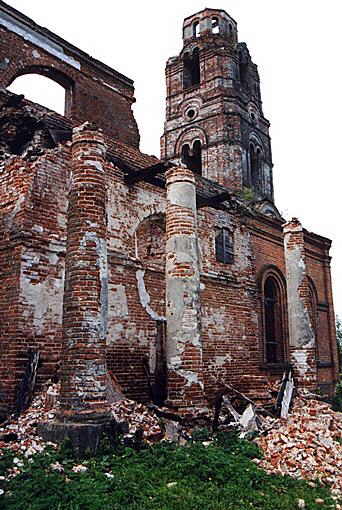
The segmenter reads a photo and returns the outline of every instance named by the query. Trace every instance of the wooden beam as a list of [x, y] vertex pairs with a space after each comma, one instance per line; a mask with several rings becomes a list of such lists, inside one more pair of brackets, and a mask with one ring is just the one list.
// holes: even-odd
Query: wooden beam
[[230, 193], [228, 192], [224, 192], [216, 195], [203, 197], [204, 196], [198, 196], [197, 194], [197, 208], [210, 207], [216, 208], [217, 207], [223, 202], [230, 199]]
[[134, 173], [131, 172], [124, 176], [125, 183], [131, 186], [132, 185], [138, 182], [143, 181], [151, 182], [155, 178], [157, 174], [163, 173], [169, 168], [174, 165], [170, 163], [166, 163], [160, 162], [159, 163], [143, 169], [135, 171]]

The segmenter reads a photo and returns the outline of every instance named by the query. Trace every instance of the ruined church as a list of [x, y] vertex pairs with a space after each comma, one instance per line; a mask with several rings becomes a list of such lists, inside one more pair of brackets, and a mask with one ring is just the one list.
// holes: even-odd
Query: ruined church
[[[332, 394], [337, 378], [338, 368], [330, 269], [330, 239], [305, 230], [298, 219], [284, 220], [274, 201], [270, 124], [263, 114], [259, 73], [245, 42], [239, 42], [236, 21], [223, 10], [207, 8], [183, 20], [183, 50], [166, 62], [166, 117], [159, 158], [139, 152], [139, 130], [133, 115], [134, 92], [133, 81], [0, 1], [0, 413], [2, 417], [15, 408], [18, 390], [34, 352], [39, 354], [36, 375], [36, 389], [50, 379], [61, 380], [60, 421], [102, 423], [107, 419], [106, 374], [110, 370], [129, 398], [160, 403], [179, 413], [210, 405], [222, 384], [229, 383], [253, 398], [268, 399], [268, 382], [277, 379], [291, 366], [296, 385]], [[65, 88], [65, 112], [62, 116], [7, 89], [18, 77], [35, 73], [49, 78]]]

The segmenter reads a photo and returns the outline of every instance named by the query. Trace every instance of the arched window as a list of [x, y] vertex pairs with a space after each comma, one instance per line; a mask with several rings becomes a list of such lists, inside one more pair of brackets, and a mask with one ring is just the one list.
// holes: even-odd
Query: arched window
[[251, 186], [256, 190], [260, 190], [261, 184], [262, 160], [262, 152], [260, 147], [254, 145], [254, 143], [250, 143], [249, 152], [250, 172]]
[[251, 179], [251, 183], [253, 188], [257, 188], [258, 186], [258, 159], [257, 152], [253, 144], [250, 144], [250, 163]]
[[279, 363], [284, 361], [285, 357], [284, 326], [284, 293], [281, 284], [276, 276], [271, 274], [264, 280], [263, 287], [263, 313], [265, 356], [266, 363]]
[[191, 150], [189, 144], [182, 145], [181, 158], [182, 163], [186, 165], [189, 169], [196, 173], [200, 175], [202, 174], [202, 148], [200, 140], [195, 140], [193, 144]]
[[193, 37], [198, 38], [200, 34], [200, 26], [199, 21], [195, 21], [192, 26], [193, 30]]
[[318, 316], [317, 307], [317, 303], [318, 301], [316, 288], [311, 278], [307, 276], [308, 280], [308, 305], [310, 320], [313, 331], [316, 337], [317, 331], [317, 314]]
[[212, 33], [215, 34], [219, 34], [220, 30], [219, 23], [219, 19], [217, 17], [213, 17], [215, 18], [212, 18]]
[[198, 48], [195, 48], [190, 56], [188, 52], [184, 54], [183, 61], [183, 87], [186, 89], [200, 84], [200, 71], [199, 52]]
[[55, 81], [48, 77], [33, 73], [30, 73], [17, 77], [8, 88], [11, 92], [18, 94], [24, 94], [27, 99], [39, 104], [62, 115], [66, 115], [69, 105], [68, 105], [66, 89]]

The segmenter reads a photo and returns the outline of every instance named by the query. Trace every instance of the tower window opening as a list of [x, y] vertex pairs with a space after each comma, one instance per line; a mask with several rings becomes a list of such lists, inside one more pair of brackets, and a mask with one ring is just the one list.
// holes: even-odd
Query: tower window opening
[[225, 228], [221, 228], [217, 233], [215, 239], [215, 245], [216, 261], [226, 264], [232, 264], [234, 261], [234, 249], [233, 236], [229, 230]]
[[251, 184], [254, 189], [260, 189], [260, 180], [262, 161], [262, 153], [260, 147], [255, 148], [254, 144], [252, 142], [250, 145], [249, 157], [250, 155], [250, 168]]
[[240, 81], [242, 85], [245, 85], [247, 83], [248, 65], [249, 64], [244, 63], [240, 63], [239, 67], [240, 77]]
[[192, 119], [195, 115], [195, 111], [193, 109], [189, 109], [191, 110], [188, 110], [187, 115], [189, 119]]
[[266, 280], [264, 286], [264, 319], [265, 351], [265, 360], [269, 363], [275, 363], [283, 361], [284, 357], [282, 311], [281, 294], [276, 280], [273, 276], [269, 276]]
[[192, 150], [188, 144], [183, 145], [181, 153], [181, 159], [182, 163], [186, 165], [189, 169], [196, 173], [200, 175], [202, 174], [202, 154], [201, 142], [197, 139], [193, 144]]
[[212, 18], [212, 33], [215, 34], [219, 34], [220, 30], [219, 23], [219, 19], [217, 17], [213, 17], [215, 18]]
[[195, 21], [192, 26], [193, 30], [193, 37], [198, 38], [200, 34], [200, 26], [198, 21]]
[[228, 31], [229, 35], [232, 34], [233, 30], [233, 27], [231, 23], [229, 23], [228, 27]]
[[183, 63], [183, 85], [184, 89], [199, 85], [200, 83], [200, 71], [199, 52], [198, 48], [195, 48], [190, 56], [189, 52], [184, 54]]

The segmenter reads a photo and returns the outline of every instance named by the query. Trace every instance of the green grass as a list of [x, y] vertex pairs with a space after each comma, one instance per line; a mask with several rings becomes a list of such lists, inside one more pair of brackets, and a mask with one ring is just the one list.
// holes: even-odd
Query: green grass
[[[34, 456], [31, 461], [25, 460], [21, 474], [9, 481], [0, 481], [5, 494], [0, 497], [0, 510], [145, 510], [294, 510], [298, 508], [297, 499], [305, 499], [307, 510], [334, 508], [328, 489], [320, 487], [312, 488], [306, 482], [284, 477], [268, 475], [250, 460], [261, 455], [255, 444], [239, 440], [227, 434], [220, 434], [212, 445], [204, 446], [201, 441], [194, 441], [191, 445], [181, 447], [168, 443], [162, 443], [138, 451], [122, 446], [118, 447], [114, 454], [108, 448], [96, 457], [80, 461], [73, 459], [64, 448], [58, 452], [50, 450]], [[0, 461], [0, 475], [5, 476], [9, 467], [13, 466], [13, 453], [7, 453]], [[88, 467], [85, 473], [75, 473], [70, 469], [79, 462]], [[50, 465], [57, 461], [63, 465], [65, 472], [59, 473], [51, 469]], [[324, 505], [315, 503], [316, 498], [325, 499]], [[109, 479], [104, 473], [111, 473], [115, 476]]]

